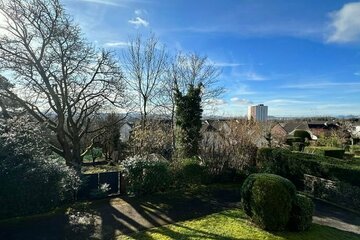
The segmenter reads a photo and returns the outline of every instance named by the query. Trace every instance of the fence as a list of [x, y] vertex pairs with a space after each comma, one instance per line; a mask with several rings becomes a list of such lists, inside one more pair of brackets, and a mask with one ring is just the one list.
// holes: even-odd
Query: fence
[[94, 198], [93, 193], [100, 189], [103, 184], [108, 184], [109, 189], [103, 197], [115, 195], [126, 194], [125, 183], [124, 177], [122, 172], [105, 172], [107, 173], [83, 174], [83, 183], [77, 194], [77, 199], [89, 199]]

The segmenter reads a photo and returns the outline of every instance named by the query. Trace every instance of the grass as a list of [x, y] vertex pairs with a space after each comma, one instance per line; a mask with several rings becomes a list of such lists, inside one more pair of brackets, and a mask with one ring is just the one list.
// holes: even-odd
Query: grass
[[172, 224], [166, 226], [154, 228], [127, 236], [121, 236], [117, 239], [125, 239], [130, 240], [134, 239], [141, 240], [154, 240], [152, 239], [163, 240], [173, 239], [182, 240], [210, 239], [231, 240], [255, 240], [259, 239], [274, 240], [299, 240], [310, 239], [333, 240], [347, 239], [348, 240], [359, 240], [360, 236], [352, 233], [346, 232], [332, 228], [315, 224], [307, 231], [303, 232], [279, 232], [271, 233], [260, 229], [253, 225], [244, 214], [242, 210], [238, 209], [234, 209], [232, 210], [228, 210], [201, 218]]

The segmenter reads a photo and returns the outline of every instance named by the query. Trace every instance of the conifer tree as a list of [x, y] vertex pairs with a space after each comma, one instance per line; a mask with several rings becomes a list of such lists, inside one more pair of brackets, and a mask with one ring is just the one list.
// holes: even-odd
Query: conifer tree
[[201, 139], [200, 129], [202, 125], [201, 121], [202, 115], [203, 110], [201, 106], [201, 93], [202, 85], [201, 83], [196, 86], [192, 84], [189, 85], [187, 93], [183, 95], [176, 84], [175, 89], [176, 118], [176, 127], [177, 137], [176, 137], [178, 156], [185, 158], [190, 158], [198, 155], [199, 151], [199, 143]]

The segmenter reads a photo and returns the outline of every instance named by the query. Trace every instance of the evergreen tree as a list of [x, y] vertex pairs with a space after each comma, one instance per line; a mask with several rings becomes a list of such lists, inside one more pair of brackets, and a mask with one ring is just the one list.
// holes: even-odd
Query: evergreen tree
[[202, 84], [198, 84], [196, 87], [191, 83], [188, 88], [188, 92], [185, 94], [181, 93], [178, 87], [175, 85], [175, 93], [176, 115], [176, 130], [177, 134], [176, 141], [177, 149], [179, 157], [189, 158], [198, 155], [199, 151], [199, 143], [201, 139], [200, 129], [202, 125], [201, 120], [203, 110], [201, 106], [201, 92]]

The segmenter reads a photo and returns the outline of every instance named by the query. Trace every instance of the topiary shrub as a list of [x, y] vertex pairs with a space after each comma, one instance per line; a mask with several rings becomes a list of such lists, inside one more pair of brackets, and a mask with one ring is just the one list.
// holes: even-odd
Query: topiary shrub
[[314, 211], [314, 204], [311, 199], [303, 195], [297, 194], [295, 199], [293, 203], [292, 209], [290, 214], [290, 218], [288, 224], [289, 229], [293, 231], [302, 231], [306, 230], [311, 227], [313, 213]]
[[309, 132], [304, 130], [295, 130], [294, 135], [295, 138], [300, 138], [304, 143], [305, 139], [311, 140], [311, 136]]
[[147, 159], [146, 157], [136, 156], [135, 157], [127, 158], [123, 163], [125, 170], [125, 176], [128, 184], [127, 189], [131, 194], [140, 195], [162, 191], [166, 190], [170, 185], [172, 179], [169, 164], [166, 160], [158, 159]]
[[242, 188], [242, 198], [244, 209], [247, 215], [249, 215], [256, 224], [263, 229], [275, 231], [284, 230], [288, 223], [293, 202], [295, 198], [296, 188], [290, 181], [280, 176], [271, 174], [251, 174], [245, 181]]

